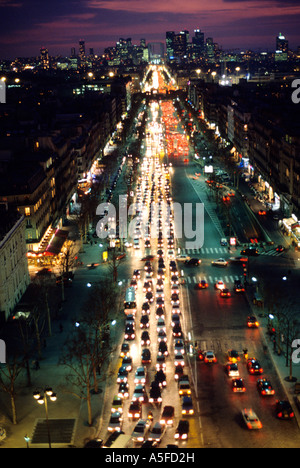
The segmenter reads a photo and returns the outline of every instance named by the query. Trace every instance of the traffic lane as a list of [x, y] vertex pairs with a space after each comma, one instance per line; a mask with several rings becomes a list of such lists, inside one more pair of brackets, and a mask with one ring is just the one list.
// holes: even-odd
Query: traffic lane
[[245, 395], [234, 395], [231, 386], [231, 379], [225, 374], [226, 356], [226, 350], [233, 347], [240, 351], [244, 344], [248, 347], [250, 356], [255, 356], [260, 362], [264, 369], [264, 375], [269, 377], [276, 391], [276, 398], [284, 398], [284, 392], [269, 356], [265, 355], [259, 330], [250, 330], [246, 327], [245, 320], [249, 311], [246, 304], [239, 300], [234, 300], [230, 308], [225, 311], [223, 303], [221, 309], [219, 302], [211, 291], [196, 291], [196, 296], [201, 293], [206, 293], [198, 298], [191, 299], [192, 310], [196, 310], [199, 321], [193, 320], [195, 336], [200, 333], [199, 343], [205, 342], [215, 350], [219, 362], [215, 365], [197, 364], [198, 370], [198, 388], [200, 415], [202, 421], [205, 445], [212, 445], [216, 439], [217, 446], [232, 447], [247, 447], [249, 437], [248, 432], [244, 427], [240, 414], [243, 407], [252, 407], [262, 420], [265, 435], [253, 440], [253, 445], [277, 447], [277, 445], [292, 444], [288, 439], [295, 436], [296, 426], [293, 422], [289, 427], [288, 435], [281, 433], [283, 423], [274, 418], [274, 406], [275, 398], [271, 397], [263, 399], [258, 393], [256, 387], [257, 377], [249, 375], [242, 357], [239, 369], [242, 377], [245, 381], [247, 390]]

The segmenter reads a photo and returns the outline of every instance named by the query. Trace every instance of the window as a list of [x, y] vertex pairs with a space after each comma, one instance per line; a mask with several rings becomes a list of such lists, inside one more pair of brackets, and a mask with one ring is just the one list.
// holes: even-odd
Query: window
[[25, 216], [30, 216], [30, 207], [25, 207]]

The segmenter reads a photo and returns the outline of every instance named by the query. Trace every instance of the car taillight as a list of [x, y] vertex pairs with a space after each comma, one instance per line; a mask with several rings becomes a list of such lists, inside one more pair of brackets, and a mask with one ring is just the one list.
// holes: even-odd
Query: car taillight
[[281, 418], [283, 414], [281, 413], [283, 412], [279, 412], [278, 415], [279, 418]]
[[291, 412], [289, 415], [291, 418], [294, 417], [294, 412]]

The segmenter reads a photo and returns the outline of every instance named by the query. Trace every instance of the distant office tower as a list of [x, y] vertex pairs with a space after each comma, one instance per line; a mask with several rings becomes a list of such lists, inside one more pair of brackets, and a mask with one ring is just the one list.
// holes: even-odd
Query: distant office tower
[[167, 59], [169, 60], [174, 57], [174, 38], [175, 34], [174, 31], [169, 31], [167, 32], [166, 33], [166, 41]]
[[71, 50], [71, 57], [75, 57], [76, 55], [76, 51], [75, 47], [72, 47]]
[[187, 46], [189, 38], [189, 32], [187, 31], [182, 31], [178, 34], [176, 34], [175, 33], [173, 42], [174, 52], [174, 56], [179, 59], [182, 59], [187, 56]]
[[287, 60], [288, 56], [289, 45], [288, 41], [282, 33], [278, 33], [280, 34], [276, 37], [276, 44], [275, 59], [276, 61]]
[[215, 54], [213, 38], [209, 37], [206, 40], [205, 46], [206, 50], [206, 54], [208, 61], [214, 61]]
[[80, 59], [84, 59], [85, 57], [85, 42], [84, 40], [80, 40], [79, 43], [79, 55]]
[[146, 47], [146, 39], [142, 38], [140, 41], [140, 46], [144, 48]]
[[40, 50], [40, 56], [42, 68], [45, 70], [50, 68], [50, 63], [48, 49], [44, 47], [43, 46]]
[[89, 50], [89, 54], [92, 58], [94, 55], [94, 48], [90, 48]]
[[198, 30], [194, 30], [194, 36], [192, 39], [193, 48], [196, 55], [200, 55], [204, 53], [204, 33], [200, 31], [202, 30], [196, 29]]

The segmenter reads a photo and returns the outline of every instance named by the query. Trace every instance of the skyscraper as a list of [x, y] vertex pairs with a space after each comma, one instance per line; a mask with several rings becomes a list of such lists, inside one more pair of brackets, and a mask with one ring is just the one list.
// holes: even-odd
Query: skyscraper
[[276, 37], [275, 61], [284, 61], [288, 59], [288, 55], [289, 45], [288, 41], [282, 33], [278, 33], [280, 34]]
[[193, 46], [195, 54], [196, 55], [200, 56], [204, 51], [204, 33], [200, 31], [202, 30], [197, 29], [195, 30], [194, 31], [194, 36], [192, 39]]
[[50, 68], [50, 63], [48, 49], [44, 47], [43, 46], [40, 50], [40, 54], [41, 64], [43, 69], [46, 70]]
[[174, 38], [175, 34], [174, 31], [169, 31], [167, 32], [166, 33], [166, 41], [167, 59], [169, 60], [174, 57]]

